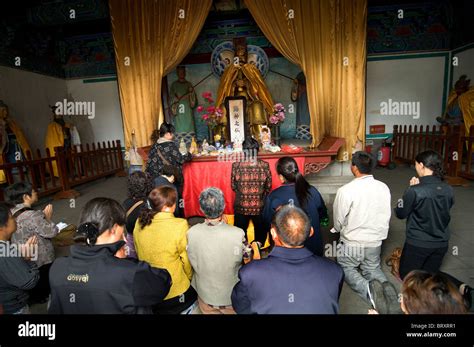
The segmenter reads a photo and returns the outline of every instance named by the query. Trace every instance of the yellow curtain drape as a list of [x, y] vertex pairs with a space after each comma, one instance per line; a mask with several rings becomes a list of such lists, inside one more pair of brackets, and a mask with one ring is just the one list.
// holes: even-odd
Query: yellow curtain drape
[[275, 48], [293, 63], [299, 65], [306, 76], [308, 103], [311, 119], [311, 129], [314, 145], [318, 145], [327, 135], [346, 138], [346, 146], [339, 153], [340, 158], [349, 159], [354, 144], [359, 140], [363, 142], [365, 137], [365, 93], [367, 0], [245, 0], [245, 3], [259, 27]]
[[123, 119], [126, 148], [130, 147], [132, 130], [135, 130], [137, 146], [142, 147], [150, 144], [150, 134], [165, 120], [161, 101], [161, 86], [162, 78], [180, 63], [191, 48], [201, 30], [212, 4], [212, 0], [113, 0], [109, 0], [120, 97]]

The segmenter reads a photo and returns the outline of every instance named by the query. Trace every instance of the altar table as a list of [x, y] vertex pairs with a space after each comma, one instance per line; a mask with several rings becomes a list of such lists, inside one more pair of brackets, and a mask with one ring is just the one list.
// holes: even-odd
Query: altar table
[[[233, 203], [234, 205], [235, 194], [231, 188], [231, 177], [232, 161], [222, 161], [218, 160], [218, 156], [204, 156], [200, 157], [194, 157], [192, 161], [184, 164], [183, 170], [184, 180], [183, 196], [185, 217], [202, 216], [199, 205], [199, 195], [204, 188], [212, 187], [216, 187], [222, 190], [224, 194], [226, 204], [224, 213], [230, 215], [234, 214]], [[300, 153], [294, 154], [289, 154], [281, 152], [276, 153], [260, 152], [257, 157], [269, 163], [272, 176], [272, 190], [276, 189], [282, 184], [279, 179], [276, 170], [276, 164], [279, 158], [286, 156], [290, 156], [295, 159], [301, 172], [305, 174], [316, 173], [327, 167], [332, 160], [334, 160], [340, 147], [344, 144], [344, 139], [333, 137], [326, 137], [317, 149], [313, 150], [307, 149]]]

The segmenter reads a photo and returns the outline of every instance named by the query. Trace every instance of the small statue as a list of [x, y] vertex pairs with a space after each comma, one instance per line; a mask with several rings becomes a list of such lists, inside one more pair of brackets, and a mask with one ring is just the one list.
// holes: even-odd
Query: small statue
[[271, 145], [271, 133], [269, 128], [267, 127], [269, 126], [262, 126], [261, 129], [260, 135], [260, 139], [262, 144], [262, 148], [264, 149], [268, 149]]
[[189, 151], [192, 155], [197, 154], [198, 150], [198, 148], [195, 138], [196, 137], [192, 137], [192, 139]]
[[182, 138], [180, 142], [179, 151], [182, 155], [185, 155], [187, 153], [187, 149], [186, 145], [184, 141], [184, 138]]

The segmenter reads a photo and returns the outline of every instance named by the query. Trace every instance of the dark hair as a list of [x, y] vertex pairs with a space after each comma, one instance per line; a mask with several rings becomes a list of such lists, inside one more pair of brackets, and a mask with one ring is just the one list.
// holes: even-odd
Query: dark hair
[[162, 137], [167, 133], [175, 134], [175, 128], [172, 124], [164, 122], [164, 123], [161, 124], [159, 131], [159, 136]]
[[443, 179], [444, 177], [443, 162], [441, 157], [438, 152], [432, 150], [428, 150], [418, 154], [415, 158], [415, 161], [419, 163], [423, 163], [423, 165], [433, 171], [433, 175]]
[[[176, 168], [171, 165], [164, 165], [162, 170], [161, 173], [161, 174], [169, 177], [171, 176], [175, 176], [176, 174]], [[176, 177], [175, 178], [176, 180]]]
[[299, 171], [298, 166], [296, 162], [293, 158], [289, 157], [283, 157], [278, 160], [276, 167], [277, 173], [283, 176], [285, 180], [291, 183], [295, 183], [295, 190], [298, 200], [300, 207], [305, 208], [308, 198], [309, 200], [311, 186], [306, 180], [303, 175]]
[[245, 150], [249, 151], [256, 150], [257, 153], [259, 149], [259, 145], [258, 141], [251, 137], [247, 137], [242, 144], [242, 149]]
[[447, 278], [440, 274], [431, 274], [425, 271], [415, 270], [409, 273], [404, 279], [402, 287], [403, 303], [408, 313], [413, 314], [457, 314], [466, 313], [466, 307], [462, 297], [458, 290]]
[[23, 203], [23, 197], [25, 194], [29, 196], [32, 196], [33, 189], [31, 184], [27, 182], [18, 182], [11, 185], [5, 189], [5, 194], [7, 197], [8, 201], [15, 204], [19, 204]]
[[143, 209], [139, 217], [139, 221], [141, 228], [143, 228], [148, 225], [150, 225], [155, 215], [159, 212], [161, 212], [164, 207], [170, 207], [176, 204], [177, 198], [177, 194], [176, 189], [168, 186], [160, 186], [153, 189], [150, 193], [148, 197], [147, 204], [149, 204], [148, 208]]
[[0, 203], [0, 227], [5, 227], [8, 223], [8, 221], [11, 215], [11, 213], [10, 209], [8, 205], [4, 203]]
[[284, 243], [290, 246], [302, 246], [310, 234], [311, 226], [309, 218], [303, 210], [294, 206], [285, 205], [276, 212], [274, 217], [273, 224], [278, 235]]
[[159, 139], [160, 135], [160, 133], [158, 129], [154, 129], [156, 130], [153, 130], [152, 135], [151, 133], [150, 140], [151, 140], [153, 144]]
[[145, 173], [140, 171], [136, 171], [129, 175], [127, 182], [128, 197], [132, 199], [146, 199], [153, 188], [153, 183], [149, 175]]
[[376, 163], [372, 155], [366, 152], [362, 151], [356, 151], [352, 156], [352, 165], [357, 167], [360, 173], [365, 174], [371, 174], [374, 168]]
[[112, 228], [115, 224], [122, 226], [126, 224], [126, 212], [119, 202], [109, 198], [99, 197], [88, 201], [82, 210], [80, 215], [79, 226], [73, 241], [80, 243], [86, 243], [90, 245], [95, 245], [98, 237], [104, 232]]

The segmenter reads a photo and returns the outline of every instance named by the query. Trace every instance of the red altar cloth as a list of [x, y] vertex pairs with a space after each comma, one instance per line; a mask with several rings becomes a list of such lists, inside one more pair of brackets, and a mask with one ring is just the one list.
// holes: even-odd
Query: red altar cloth
[[[184, 207], [186, 217], [197, 216], [202, 215], [199, 206], [198, 198], [201, 191], [205, 188], [213, 186], [219, 188], [224, 192], [226, 205], [224, 213], [230, 215], [234, 214], [233, 210], [233, 206], [235, 195], [231, 188], [231, 175], [232, 161], [217, 161], [217, 156], [212, 157], [194, 157], [192, 161], [184, 164], [183, 170], [184, 180], [183, 198], [185, 202]], [[300, 171], [305, 174], [316, 173], [328, 166], [335, 157], [341, 147], [345, 143], [344, 139], [335, 137], [325, 137], [319, 146], [315, 150], [306, 149], [299, 153], [290, 154], [281, 152], [277, 153], [272, 153], [260, 152], [258, 155], [259, 158], [268, 162], [270, 166], [272, 174], [272, 190], [281, 185], [276, 172], [275, 165], [279, 158], [285, 156], [291, 156], [297, 161]], [[145, 163], [148, 159], [148, 153], [150, 146], [139, 148], [139, 152]]]
[[[183, 172], [184, 178], [184, 185], [183, 194], [185, 215], [187, 218], [193, 216], [202, 216], [199, 205], [199, 195], [204, 188], [212, 187], [216, 187], [222, 190], [224, 194], [226, 207], [223, 213], [233, 215], [234, 211], [233, 206], [235, 198], [235, 194], [231, 187], [231, 180], [232, 162], [228, 161], [193, 161], [184, 164]], [[279, 158], [262, 159], [269, 163], [272, 175], [272, 190], [276, 189], [282, 184], [278, 177], [276, 170], [276, 164]], [[300, 172], [304, 172], [305, 157], [294, 157], [298, 165]]]

